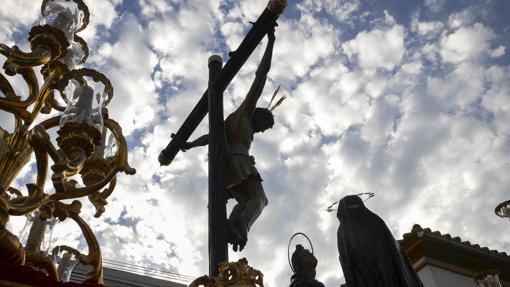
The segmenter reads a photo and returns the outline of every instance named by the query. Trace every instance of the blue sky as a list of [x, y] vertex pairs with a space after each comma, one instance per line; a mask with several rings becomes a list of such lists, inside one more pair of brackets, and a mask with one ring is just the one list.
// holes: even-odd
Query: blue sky
[[[231, 259], [247, 257], [251, 265], [263, 271], [267, 287], [289, 284], [291, 272], [287, 262], [287, 242], [296, 231], [310, 235], [319, 261], [317, 276], [327, 287], [338, 286], [343, 279], [336, 248], [337, 219], [334, 214], [323, 211], [333, 202], [348, 194], [364, 192], [376, 192], [366, 205], [383, 218], [398, 239], [416, 223], [501, 251], [510, 251], [510, 243], [504, 238], [509, 223], [493, 215], [494, 206], [509, 198], [510, 110], [510, 23], [507, 19], [510, 3], [504, 0], [468, 1], [425, 0], [421, 1], [304, 0], [290, 2], [287, 12], [279, 19], [272, 68], [259, 106], [266, 106], [274, 89], [279, 86], [288, 99], [276, 112], [274, 129], [256, 137], [252, 149], [270, 203], [251, 230], [248, 246], [241, 254], [231, 254]], [[95, 68], [110, 77], [116, 93], [109, 107], [111, 117], [118, 120], [122, 126], [130, 147], [130, 164], [139, 171], [133, 176], [122, 175], [101, 219], [93, 219], [93, 206], [85, 204], [83, 214], [101, 241], [105, 258], [197, 276], [207, 272], [207, 149], [198, 149], [179, 155], [170, 167], [160, 167], [156, 157], [194, 106], [207, 86], [207, 58], [215, 52], [226, 58], [229, 50], [234, 50], [266, 5], [266, 0], [221, 1], [217, 0], [123, 0], [88, 0], [92, 24], [79, 34], [88, 42], [91, 52], [86, 66]], [[8, 0], [0, 8], [0, 42], [29, 49], [25, 39], [29, 28], [39, 19], [39, 3], [30, 0], [18, 1]], [[225, 112], [231, 112], [240, 104], [251, 83], [265, 44], [265, 39], [224, 94]], [[72, 225], [65, 222], [55, 228], [55, 239], [76, 246], [82, 241]], [[28, 167], [15, 185], [21, 186], [31, 179]], [[18, 231], [24, 219], [14, 218], [9, 228]], [[11, 125], [10, 116], [1, 112], [2, 127]], [[202, 123], [193, 137], [206, 133], [207, 123]], [[24, 87], [18, 78], [16, 88], [22, 95]]]

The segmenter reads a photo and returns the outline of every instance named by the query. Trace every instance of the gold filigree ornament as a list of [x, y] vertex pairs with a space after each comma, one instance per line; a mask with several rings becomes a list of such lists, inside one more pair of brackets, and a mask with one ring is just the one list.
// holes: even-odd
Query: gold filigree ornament
[[[129, 166], [127, 145], [120, 125], [108, 116], [107, 106], [113, 96], [113, 87], [105, 75], [93, 69], [74, 67], [84, 63], [89, 53], [86, 42], [76, 34], [87, 26], [89, 19], [89, 10], [82, 0], [43, 0], [41, 8], [43, 19], [42, 24], [32, 28], [29, 34], [30, 52], [24, 52], [15, 46], [0, 45], [0, 54], [6, 57], [3, 68], [7, 76], [21, 76], [28, 87], [28, 95], [18, 96], [7, 77], [0, 73], [0, 109], [14, 115], [14, 126], [11, 132], [0, 127], [0, 258], [15, 264], [21, 264], [45, 271], [50, 276], [57, 279], [59, 274], [55, 265], [65, 261], [58, 257], [65, 251], [67, 258], [72, 255], [83, 264], [91, 266], [86, 282], [102, 283], [102, 258], [99, 245], [92, 230], [80, 215], [82, 203], [78, 199], [86, 197], [95, 206], [97, 218], [105, 211], [107, 199], [115, 189], [117, 173], [133, 174], [137, 171]], [[83, 254], [71, 246], [60, 246], [50, 249], [48, 245], [43, 248], [42, 241], [46, 240], [45, 235], [57, 223], [69, 219], [74, 221], [80, 229], [88, 246], [88, 254]], [[11, 185], [28, 162], [35, 155], [36, 171], [35, 182], [26, 184], [26, 191], [16, 189]], [[27, 224], [23, 232], [29, 236], [19, 238], [6, 228], [9, 217], [27, 215]], [[37, 123], [36, 119], [40, 113], [50, 114], [54, 110], [62, 113]], [[38, 82], [34, 69], [39, 67], [43, 78], [42, 87]], [[50, 173], [53, 186], [49, 191], [45, 184]], [[115, 148], [108, 154], [107, 138]], [[104, 86], [100, 93], [95, 92], [100, 86]], [[56, 138], [52, 140], [49, 134], [57, 134]], [[49, 157], [54, 162], [49, 169]], [[50, 129], [55, 129], [55, 133], [49, 133]], [[65, 268], [59, 265], [59, 270]]]
[[212, 287], [263, 287], [263, 276], [262, 272], [253, 268], [248, 265], [248, 262], [244, 257], [236, 262], [224, 262], [220, 264], [219, 270], [219, 274], [217, 277], [213, 277], [205, 275], [194, 280], [188, 287], [200, 287], [198, 286]]

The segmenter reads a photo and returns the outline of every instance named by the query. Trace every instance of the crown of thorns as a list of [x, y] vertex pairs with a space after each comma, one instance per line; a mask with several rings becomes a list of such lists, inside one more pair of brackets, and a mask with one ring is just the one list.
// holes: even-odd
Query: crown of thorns
[[271, 104], [273, 103], [273, 101], [278, 93], [280, 88], [280, 85], [274, 92], [268, 105], [267, 108], [269, 110], [272, 112], [274, 110], [283, 103], [283, 102], [286, 98], [285, 94], [284, 96], [282, 96], [271, 108]]
[[[335, 208], [335, 205], [337, 205], [341, 202], [340, 201], [336, 201], [330, 205], [326, 210], [328, 212], [337, 211], [340, 207]], [[375, 196], [375, 193], [371, 192], [366, 192], [368, 193], [363, 193], [355, 194], [356, 196], [365, 195], [368, 197], [362, 202], [365, 202], [371, 198]]]

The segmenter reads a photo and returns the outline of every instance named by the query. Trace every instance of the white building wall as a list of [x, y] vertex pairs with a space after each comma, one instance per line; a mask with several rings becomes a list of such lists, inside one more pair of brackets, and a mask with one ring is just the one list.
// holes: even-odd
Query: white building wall
[[[154, 277], [154, 274], [143, 275], [115, 269], [104, 267], [103, 268], [104, 285], [108, 287], [184, 287], [189, 284], [179, 283], [173, 281], [168, 278], [164, 279]], [[73, 270], [70, 282], [82, 282], [86, 279], [89, 268], [80, 264]]]
[[475, 283], [472, 278], [455, 273], [442, 269], [433, 266], [427, 265], [418, 272], [418, 274], [423, 283], [425, 287], [478, 287]]
[[434, 279], [434, 277], [431, 268], [428, 267], [430, 266], [427, 266], [423, 268], [418, 272], [417, 273], [425, 287], [437, 287], [437, 285]]

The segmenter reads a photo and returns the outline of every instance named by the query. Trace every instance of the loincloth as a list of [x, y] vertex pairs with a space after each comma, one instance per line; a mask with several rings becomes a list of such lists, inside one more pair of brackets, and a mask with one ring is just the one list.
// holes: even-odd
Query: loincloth
[[248, 178], [253, 177], [261, 182], [262, 180], [259, 173], [255, 166], [255, 161], [253, 157], [248, 155], [235, 153], [236, 154], [229, 154], [226, 166], [225, 182], [225, 186], [227, 190], [232, 188], [241, 183]]

